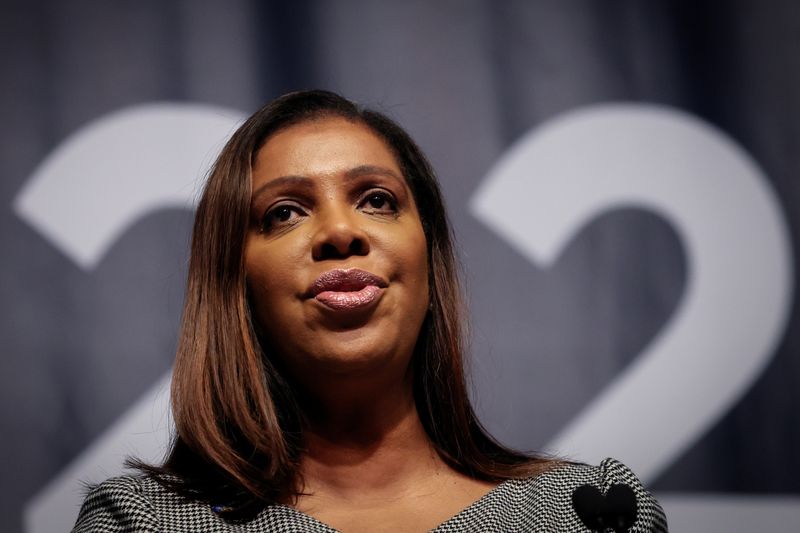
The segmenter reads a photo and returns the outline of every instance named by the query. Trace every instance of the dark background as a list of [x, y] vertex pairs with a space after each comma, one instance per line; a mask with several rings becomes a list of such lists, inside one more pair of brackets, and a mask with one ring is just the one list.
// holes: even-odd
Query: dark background
[[[524, 388], [476, 376], [478, 390], [494, 388], [494, 403], [482, 409], [490, 427], [493, 410], [506, 409], [504, 399], [530, 403], [536, 416], [510, 438], [533, 449], [543, 444], [645, 346], [678, 304], [688, 273], [679, 237], [664, 219], [640, 209], [618, 210], [596, 220], [578, 236], [552, 270], [538, 270], [474, 218], [465, 206], [495, 160], [519, 137], [559, 114], [592, 104], [611, 102], [655, 103], [686, 111], [720, 128], [747, 150], [766, 173], [783, 207], [796, 251], [800, 209], [800, 6], [792, 0], [750, 1], [314, 1], [3, 1], [0, 5], [0, 178], [0, 336], [3, 368], [0, 384], [0, 530], [20, 531], [22, 506], [171, 367], [182, 295], [191, 211], [174, 209], [157, 211], [141, 219], [122, 236], [94, 270], [81, 269], [11, 210], [15, 197], [43, 159], [81, 126], [112, 111], [147, 102], [182, 101], [215, 104], [248, 113], [286, 91], [317, 87], [331, 89], [390, 114], [411, 132], [437, 168], [460, 242], [472, 304], [474, 357], [541, 357]], [[659, 493], [800, 494], [800, 357], [800, 315], [793, 306], [788, 329], [767, 369], [734, 407], [649, 486]], [[589, 359], [598, 371], [581, 374]], [[509, 272], [523, 284], [511, 286]]]

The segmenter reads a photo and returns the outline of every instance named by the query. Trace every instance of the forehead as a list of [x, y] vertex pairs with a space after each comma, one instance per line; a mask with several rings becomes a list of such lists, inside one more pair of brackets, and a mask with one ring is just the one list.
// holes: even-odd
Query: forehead
[[383, 167], [394, 172], [398, 175], [403, 175], [392, 151], [385, 141], [366, 125], [338, 117], [326, 117], [305, 121], [282, 129], [269, 137], [256, 154], [253, 171], [254, 185], [276, 177], [291, 175], [310, 176], [326, 176], [344, 172], [359, 166], [369, 165]]

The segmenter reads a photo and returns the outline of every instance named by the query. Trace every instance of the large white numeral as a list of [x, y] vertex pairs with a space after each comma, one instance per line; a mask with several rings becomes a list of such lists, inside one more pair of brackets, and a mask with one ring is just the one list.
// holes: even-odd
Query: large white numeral
[[242, 117], [238, 112], [206, 105], [165, 103], [138, 106], [111, 113], [89, 124], [73, 134], [52, 152], [35, 171], [15, 200], [14, 207], [17, 213], [80, 266], [88, 270], [94, 267], [125, 230], [148, 213], [165, 207], [193, 208], [205, 171]]
[[782, 211], [764, 175], [747, 154], [719, 131], [685, 113], [660, 107], [640, 105], [606, 105], [572, 112], [540, 127], [519, 141], [496, 165], [472, 199], [472, 212], [536, 265], [550, 266], [582, 227], [607, 210], [632, 206], [654, 211], [674, 226], [686, 250], [688, 278], [684, 295], [674, 315], [640, 355], [548, 445], [551, 450], [595, 463], [609, 454], [624, 460], [646, 480], [652, 479], [708, 429], [743, 394], [766, 365], [786, 325], [793, 286], [790, 242]]
[[[166, 103], [144, 105], [115, 112], [89, 124], [65, 140], [38, 168], [15, 200], [16, 212], [83, 269], [90, 270], [100, 262], [107, 251], [131, 225], [153, 211], [167, 207], [193, 208], [205, 171], [243, 116], [238, 112], [204, 105]], [[76, 516], [83, 495], [81, 482], [98, 481], [121, 472], [124, 458], [130, 454], [152, 462], [160, 460], [167, 448], [171, 425], [169, 421], [169, 375], [165, 375], [107, 431], [27, 503], [23, 514], [27, 533], [49, 533], [63, 530]]]

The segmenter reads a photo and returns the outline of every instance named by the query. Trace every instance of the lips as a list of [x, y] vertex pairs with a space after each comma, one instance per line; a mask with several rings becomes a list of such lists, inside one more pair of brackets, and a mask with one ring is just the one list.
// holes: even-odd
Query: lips
[[309, 289], [309, 295], [322, 304], [330, 309], [342, 311], [362, 309], [367, 307], [378, 299], [388, 284], [383, 278], [364, 270], [353, 268], [351, 269], [338, 269], [325, 272], [314, 281]]

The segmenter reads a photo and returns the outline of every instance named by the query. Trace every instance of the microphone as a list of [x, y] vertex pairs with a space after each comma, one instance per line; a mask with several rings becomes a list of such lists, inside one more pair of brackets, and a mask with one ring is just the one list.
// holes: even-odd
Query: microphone
[[615, 484], [610, 487], [605, 496], [593, 485], [583, 485], [577, 488], [572, 495], [573, 507], [581, 520], [592, 532], [602, 532], [609, 527], [616, 533], [626, 533], [635, 522], [637, 513], [637, 504], [634, 492], [627, 484]]

